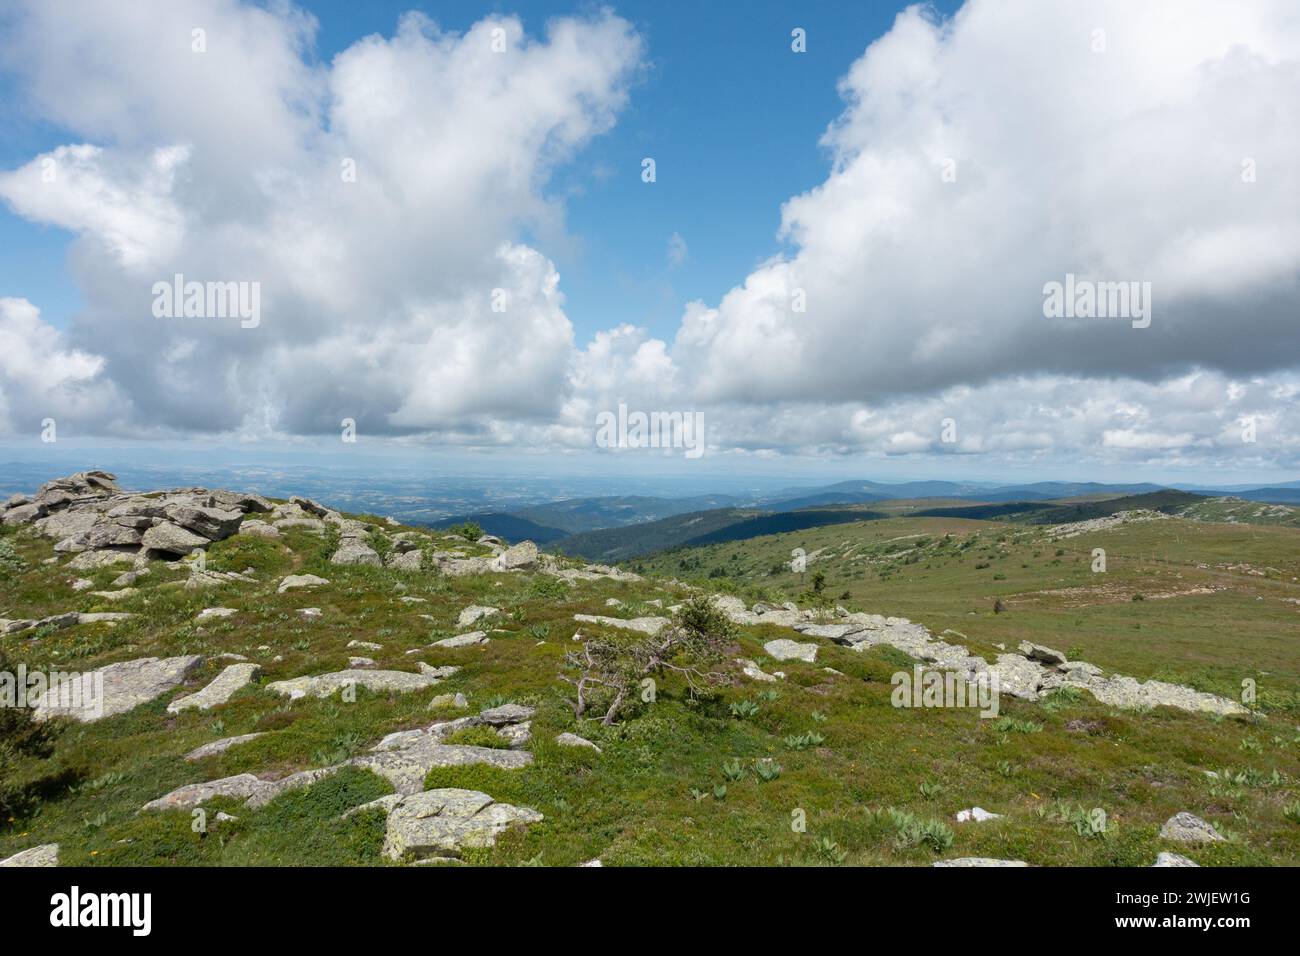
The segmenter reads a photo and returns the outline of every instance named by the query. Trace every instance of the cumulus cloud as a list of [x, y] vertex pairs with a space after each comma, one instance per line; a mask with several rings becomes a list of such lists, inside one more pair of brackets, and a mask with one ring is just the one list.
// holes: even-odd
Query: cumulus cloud
[[[104, 430], [286, 435], [331, 433], [349, 416], [364, 433], [453, 444], [591, 450], [597, 416], [622, 402], [646, 410], [705, 410], [710, 452], [878, 457], [981, 456], [1014, 463], [1299, 465], [1300, 117], [1300, 22], [1286, 1], [1057, 4], [969, 1], [950, 21], [911, 7], [849, 67], [840, 85], [845, 110], [822, 137], [831, 165], [825, 182], [783, 204], [779, 251], [714, 299], [689, 303], [670, 342], [622, 324], [575, 343], [558, 272], [544, 249], [521, 238], [563, 230], [564, 207], [546, 191], [551, 172], [617, 120], [644, 54], [632, 26], [609, 12], [555, 20], [536, 38], [514, 17], [490, 17], [457, 34], [416, 13], [402, 17], [392, 35], [364, 37], [323, 65], [312, 56], [315, 20], [285, 4], [260, 9], [229, 0], [131, 4], [127, 10], [19, 2], [0, 42], [5, 65], [23, 77], [32, 110], [83, 138], [0, 175], [0, 195], [18, 214], [75, 232], [72, 265], [88, 305], [65, 333], [49, 329], [25, 302], [6, 313], [6, 334], [38, 334], [55, 374], [48, 383], [3, 367], [9, 421], [42, 403], [113, 399], [113, 414], [94, 418]], [[255, 330], [229, 320], [160, 320], [151, 315], [151, 285], [181, 272], [189, 280], [259, 281], [263, 318]], [[1045, 318], [1042, 287], [1070, 273], [1083, 280], [1150, 282], [1154, 301], [1148, 329], [1119, 320]], [[686, 261], [686, 242], [674, 232], [665, 250], [668, 268]], [[207, 53], [192, 52], [192, 30], [202, 27]]]
[[47, 419], [54, 419], [56, 434], [61, 429], [64, 435], [93, 434], [112, 430], [116, 423], [115, 412], [122, 413], [121, 403], [113, 385], [102, 377], [103, 359], [71, 347], [60, 332], [41, 320], [38, 309], [29, 301], [19, 298], [0, 298], [0, 431], [38, 433]]
[[[1300, 114], [1286, 106], [1300, 94], [1300, 22], [1287, 2], [1213, 3], [1022, 4], [973, 0], [943, 23], [922, 7], [911, 8], [854, 64], [840, 86], [847, 108], [823, 138], [834, 164], [827, 181], [784, 205], [781, 232], [797, 249], [761, 266], [711, 308], [701, 303], [686, 311], [673, 356], [691, 370], [702, 397], [727, 400], [881, 400], [1028, 373], [1126, 375], [1153, 381], [1200, 365], [1242, 374], [1290, 367], [1299, 353], [1300, 221], [1294, 214], [1300, 189]], [[1155, 302], [1151, 328], [1134, 330], [1126, 321], [1045, 319], [1042, 286], [1069, 273], [1093, 281], [1150, 281]], [[1254, 163], [1255, 182], [1243, 182], [1243, 160]], [[1104, 29], [1104, 52], [1094, 51], [1096, 29]]]
[[[415, 12], [402, 17], [392, 37], [364, 37], [323, 67], [308, 57], [315, 21], [290, 7], [254, 8], [228, 0], [196, 0], [186, 4], [135, 4], [125, 13], [87, 2], [75, 12], [39, 3], [20, 4], [3, 55], [45, 115], [98, 142], [64, 146], [0, 177], [0, 196], [21, 216], [66, 227], [78, 235], [71, 260], [88, 305], [68, 333], [129, 399], [142, 428], [159, 426], [181, 432], [329, 433], [347, 416], [368, 434], [491, 430], [495, 420], [553, 419], [561, 404], [574, 343], [555, 267], [541, 252], [517, 241], [520, 232], [562, 228], [562, 211], [545, 193], [551, 170], [611, 125], [622, 106], [642, 53], [632, 26], [607, 11], [550, 22], [543, 38], [528, 37], [515, 17], [490, 17], [457, 35]], [[254, 329], [223, 318], [159, 319], [153, 312], [153, 284], [180, 274], [188, 281], [257, 283], [262, 316]], [[192, 32], [204, 30], [204, 52], [193, 49]]]

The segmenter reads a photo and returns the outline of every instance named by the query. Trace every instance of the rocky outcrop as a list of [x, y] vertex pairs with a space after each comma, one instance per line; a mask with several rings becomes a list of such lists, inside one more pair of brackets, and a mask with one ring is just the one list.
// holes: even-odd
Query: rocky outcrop
[[457, 626], [462, 628], [471, 626], [482, 618], [499, 613], [499, 609], [490, 606], [470, 605], [462, 610], [459, 615], [457, 622]]
[[651, 616], [625, 619], [599, 615], [575, 614], [574, 621], [592, 623], [636, 631], [653, 636], [671, 623], [669, 618]]
[[565, 746], [589, 748], [601, 754], [601, 748], [591, 741], [578, 735], [568, 732], [560, 733], [556, 738], [556, 743]]
[[277, 588], [277, 593], [283, 593], [289, 590], [328, 585], [331, 581], [311, 574], [291, 575], [284, 578]]
[[340, 535], [340, 543], [330, 560], [331, 564], [349, 566], [362, 565], [379, 566], [383, 563], [379, 554], [369, 543], [370, 528], [362, 521], [344, 520], [339, 523]]
[[495, 563], [501, 570], [521, 570], [535, 567], [539, 560], [539, 548], [531, 541], [524, 541], [507, 549], [495, 558]]
[[811, 643], [801, 643], [786, 639], [779, 639], [766, 642], [763, 649], [769, 656], [778, 661], [797, 660], [809, 663], [815, 662], [818, 645]]
[[932, 864], [933, 867], [1028, 867], [1025, 861], [978, 857], [965, 857], [939, 861]]
[[495, 802], [489, 795], [478, 791], [450, 788], [442, 788], [404, 796], [395, 801], [383, 799], [376, 803], [388, 811], [384, 854], [394, 861], [405, 858], [424, 859], [442, 857], [459, 858], [464, 848], [493, 846], [499, 835], [512, 827], [529, 825], [543, 820], [543, 815], [534, 809]]
[[251, 682], [260, 670], [260, 665], [252, 663], [236, 663], [228, 666], [209, 684], [198, 692], [172, 701], [167, 708], [169, 713], [176, 714], [188, 709], [208, 710], [214, 707], [227, 702], [237, 691]]
[[435, 647], [452, 649], [486, 643], [489, 639], [484, 631], [474, 631], [468, 633], [438, 640], [431, 643], [428, 647]]
[[250, 741], [264, 735], [260, 733], [251, 733], [221, 739], [198, 747], [186, 754], [184, 759], [188, 761], [196, 761], [223, 753], [230, 748]]
[[756, 662], [748, 659], [738, 658], [735, 662], [741, 665], [743, 674], [753, 680], [765, 682], [774, 682], [785, 675], [779, 673], [769, 674], [761, 670]]
[[59, 853], [60, 845], [56, 843], [33, 847], [13, 855], [0, 861], [0, 867], [55, 867], [59, 865]]
[[69, 566], [81, 570], [90, 570], [121, 561], [179, 557], [236, 534], [246, 513], [269, 510], [269, 504], [258, 496], [196, 488], [160, 492], [146, 496], [123, 492], [110, 472], [87, 471], [45, 483], [31, 499], [15, 498], [6, 503], [2, 520], [9, 525], [30, 523], [38, 533], [55, 540], [56, 553], [80, 553]]
[[[821, 638], [860, 651], [884, 643], [938, 668], [955, 671], [971, 682], [985, 672], [998, 678], [999, 693], [1035, 701], [1044, 694], [1065, 686], [1087, 691], [1104, 704], [1129, 709], [1169, 706], [1188, 711], [1227, 715], [1248, 713], [1246, 708], [1232, 700], [1182, 686], [1154, 680], [1142, 681], [1120, 675], [1105, 676], [1100, 668], [1083, 661], [1068, 661], [1064, 653], [1043, 645], [1022, 642], [1019, 653], [1002, 653], [992, 665], [963, 646], [935, 639], [925, 627], [902, 618], [848, 612], [838, 608], [834, 613], [802, 611], [793, 605], [756, 604], [750, 610], [735, 596], [718, 596], [713, 601], [733, 621], [743, 624], [775, 624], [792, 628], [804, 636]], [[616, 619], [576, 616], [580, 620], [615, 623]]]
[[155, 800], [146, 803], [140, 810], [147, 812], [187, 809], [201, 806], [216, 797], [225, 797], [244, 801], [245, 805], [254, 809], [264, 806], [286, 791], [307, 787], [340, 769], [336, 766], [299, 772], [277, 780], [264, 780], [250, 773], [241, 774], [212, 781], [182, 786]]
[[1185, 843], [1200, 844], [1224, 841], [1224, 837], [1209, 823], [1185, 811], [1172, 816], [1162, 827], [1159, 834], [1162, 839]]
[[390, 692], [405, 693], [424, 689], [436, 685], [441, 679], [429, 675], [387, 670], [359, 671], [348, 670], [273, 682], [265, 686], [268, 691], [294, 699], [305, 697], [327, 698], [346, 687], [363, 687], [375, 692]]
[[[368, 754], [351, 759], [347, 764], [368, 769], [388, 779], [399, 793], [407, 794], [419, 792], [430, 769], [434, 767], [484, 764], [504, 769], [519, 769], [532, 763], [533, 755], [521, 749], [528, 741], [532, 708], [508, 704], [476, 715], [435, 723], [424, 729], [397, 732], [386, 737]], [[444, 743], [456, 732], [472, 727], [490, 727], [510, 745], [510, 749]]]
[[56, 688], [51, 688], [36, 700], [33, 715], [38, 721], [64, 715], [80, 722], [92, 722], [126, 712], [152, 700], [182, 683], [192, 671], [201, 664], [202, 658], [195, 654], [164, 659], [146, 658], [113, 664], [78, 675]]

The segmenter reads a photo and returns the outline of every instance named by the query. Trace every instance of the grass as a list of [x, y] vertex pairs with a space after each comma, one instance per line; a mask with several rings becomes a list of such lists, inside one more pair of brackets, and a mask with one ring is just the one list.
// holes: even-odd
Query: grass
[[[255, 571], [257, 581], [195, 593], [175, 585], [184, 575], [157, 563], [133, 596], [108, 608], [136, 614], [129, 622], [0, 637], [8, 658], [36, 667], [89, 668], [142, 656], [241, 653], [263, 666], [256, 683], [213, 712], [165, 713], [167, 700], [206, 684], [226, 662], [210, 659], [183, 689], [90, 726], [59, 724], [51, 758], [16, 762], [16, 780], [40, 781], [39, 798], [28, 815], [0, 822], [0, 857], [40, 843], [60, 842], [63, 862], [75, 865], [382, 865], [383, 815], [341, 813], [390, 791], [385, 780], [349, 769], [258, 809], [213, 800], [204, 833], [186, 812], [139, 814], [140, 805], [180, 785], [237, 773], [281, 774], [331, 763], [367, 749], [386, 734], [432, 723], [427, 703], [436, 694], [464, 692], [473, 712], [508, 701], [534, 706], [531, 767], [508, 771], [483, 766], [433, 769], [425, 787], [469, 787], [542, 812], [546, 820], [466, 856], [471, 863], [570, 865], [599, 856], [606, 865], [926, 865], [947, 855], [1015, 858], [1041, 865], [1149, 865], [1161, 849], [1177, 849], [1204, 865], [1295, 865], [1300, 859], [1299, 657], [1295, 651], [1300, 553], [1294, 528], [1163, 521], [1056, 541], [1050, 529], [957, 519], [900, 517], [695, 549], [693, 580], [723, 567], [727, 587], [752, 599], [788, 600], [809, 589], [798, 574], [770, 572], [795, 546], [821, 553], [810, 564], [849, 608], [906, 616], [989, 657], [1026, 639], [1075, 652], [1102, 667], [1237, 695], [1243, 677], [1255, 679], [1266, 715], [1218, 720], [1163, 708], [1142, 714], [1105, 708], [1086, 694], [1061, 692], [1043, 704], [1004, 698], [998, 720], [980, 720], [973, 710], [892, 708], [890, 675], [913, 661], [890, 647], [859, 653], [821, 641], [816, 663], [781, 662], [788, 678], [773, 688], [740, 678], [696, 697], [672, 674], [620, 724], [576, 723], [556, 675], [576, 629], [573, 614], [660, 613], [687, 593], [672, 583], [681, 553], [641, 561], [655, 575], [640, 582], [603, 580], [565, 583], [533, 573], [456, 577], [328, 565], [328, 541], [297, 529], [280, 541], [232, 539], [211, 548], [209, 567]], [[288, 702], [262, 689], [270, 681], [346, 668], [351, 639], [382, 644], [371, 655], [382, 668], [414, 670], [416, 661], [461, 666], [457, 675], [423, 692]], [[50, 542], [5, 530], [20, 569], [0, 582], [0, 606], [9, 618], [96, 609], [95, 600], [68, 587], [77, 574], [41, 562], [52, 555]], [[469, 603], [499, 607], [487, 645], [406, 655], [455, 630], [456, 616]], [[1157, 837], [1162, 822], [1183, 809], [1216, 823], [1231, 839], [1205, 847], [1173, 848]], [[765, 661], [762, 644], [791, 633], [769, 625], [741, 628], [730, 656]], [[266, 735], [195, 764], [181, 758], [203, 742], [258, 730]], [[275, 584], [288, 573], [316, 573], [332, 582], [320, 589], [276, 594]], [[1005, 816], [990, 822], [954, 824], [953, 814], [975, 804]], [[553, 738], [567, 729], [594, 741], [604, 752], [556, 745]], [[474, 727], [453, 741], [504, 746], [493, 731]], [[195, 623], [199, 609], [235, 606], [234, 617]], [[125, 567], [84, 574], [105, 589]], [[1089, 571], [1094, 547], [1107, 549], [1107, 573]], [[295, 612], [320, 606], [323, 617], [309, 624]], [[213, 826], [217, 809], [240, 818]], [[618, 632], [584, 623], [585, 634]]]

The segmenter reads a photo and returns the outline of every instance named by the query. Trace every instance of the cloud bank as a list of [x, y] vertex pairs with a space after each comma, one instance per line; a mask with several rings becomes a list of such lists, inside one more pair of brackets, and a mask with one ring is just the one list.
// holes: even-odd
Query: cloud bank
[[[456, 35], [416, 13], [404, 16], [392, 37], [364, 37], [325, 65], [311, 57], [315, 21], [293, 8], [258, 9], [223, 0], [114, 10], [20, 3], [2, 53], [38, 114], [83, 138], [0, 175], [0, 196], [18, 215], [75, 232], [72, 266], [88, 307], [63, 334], [45, 325], [27, 300], [3, 300], [0, 339], [24, 342], [0, 363], [0, 428], [33, 429], [32, 416], [70, 416], [85, 433], [282, 435], [329, 434], [348, 416], [363, 434], [421, 441], [559, 449], [592, 448], [596, 415], [624, 401], [647, 410], [705, 409], [711, 449], [745, 455], [980, 455], [1008, 461], [1052, 460], [1281, 467], [1300, 465], [1300, 112], [1300, 19], [1291, 3], [968, 3], [949, 21], [911, 7], [850, 66], [840, 85], [845, 109], [822, 138], [831, 166], [825, 183], [784, 203], [779, 238], [787, 247], [711, 302], [691, 302], [671, 343], [621, 325], [576, 344], [554, 263], [524, 237], [563, 228], [564, 209], [546, 190], [552, 173], [618, 119], [647, 51], [631, 25], [610, 11], [553, 21], [538, 38], [511, 17], [491, 17]], [[150, 286], [179, 272], [192, 279], [259, 281], [264, 319], [255, 330], [227, 320], [159, 320], [150, 313]], [[1150, 282], [1152, 323], [1044, 317], [1043, 285], [1071, 274], [1095, 282]], [[674, 233], [665, 267], [686, 259], [686, 244]], [[193, 52], [194, 28], [203, 28], [206, 52]]]

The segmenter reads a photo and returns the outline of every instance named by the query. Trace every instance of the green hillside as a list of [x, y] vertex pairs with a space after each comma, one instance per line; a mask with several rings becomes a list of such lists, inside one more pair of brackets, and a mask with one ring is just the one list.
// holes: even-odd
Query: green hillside
[[[288, 518], [274, 537], [241, 533], [209, 544], [201, 574], [184, 561], [149, 560], [127, 585], [122, 566], [83, 570], [24, 525], [0, 533], [0, 668], [84, 670], [191, 654], [202, 661], [172, 689], [95, 723], [48, 722], [43, 742], [0, 722], [9, 749], [0, 746], [0, 857], [55, 843], [64, 865], [395, 865], [413, 858], [390, 843], [394, 817], [376, 798], [404, 801], [468, 788], [529, 816], [484, 845], [444, 851], [465, 864], [924, 865], [961, 856], [1012, 859], [1039, 865], [1147, 866], [1171, 849], [1207, 866], [1300, 864], [1300, 628], [1300, 541], [1297, 529], [1160, 518], [1061, 539], [1051, 527], [940, 517], [888, 517], [661, 553], [641, 562], [647, 577], [617, 576], [513, 548], [507, 564], [488, 546], [435, 532], [334, 514], [325, 522]], [[858, 651], [769, 622], [729, 625], [709, 604], [718, 593], [793, 603], [834, 622], [835, 608], [911, 618], [942, 641], [959, 642], [988, 661], [1025, 639], [1137, 679], [1157, 678], [1238, 700], [1245, 679], [1259, 686], [1253, 712], [1223, 717], [1169, 707], [1126, 709], [1067, 688], [1030, 701], [1003, 695], [996, 719], [962, 708], [901, 709], [893, 705], [893, 681], [917, 662], [891, 645]], [[671, 618], [672, 634], [700, 634], [697, 647], [654, 673], [654, 695], [634, 694], [609, 723], [574, 715], [574, 662], [587, 647], [627, 663], [658, 641], [619, 624]], [[419, 686], [289, 698], [275, 687], [328, 675], [380, 675]], [[238, 657], [259, 668], [250, 682], [210, 709], [169, 712], [169, 704], [206, 688]], [[436, 732], [433, 764], [403, 792], [374, 770]], [[1160, 837], [1162, 824], [1184, 810], [1211, 822], [1223, 840], [1188, 846]], [[386, 566], [338, 563], [341, 528], [380, 558]], [[815, 661], [775, 658], [775, 638], [815, 646]], [[224, 794], [202, 797], [203, 829], [183, 795], [226, 780]], [[1002, 816], [983, 823], [958, 823], [954, 815], [975, 805]], [[807, 552], [808, 570], [795, 575], [786, 564], [794, 547]], [[286, 576], [310, 574], [324, 580], [285, 591]], [[261, 803], [233, 795], [234, 784], [269, 794]], [[1106, 572], [1091, 571], [1094, 548], [1107, 550]], [[197, 747], [240, 741], [211, 756], [194, 756]], [[175, 809], [141, 810], [167, 794]], [[591, 686], [599, 715], [612, 698]], [[563, 744], [574, 733], [600, 749]]]

